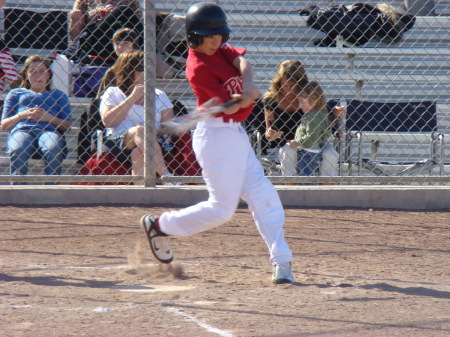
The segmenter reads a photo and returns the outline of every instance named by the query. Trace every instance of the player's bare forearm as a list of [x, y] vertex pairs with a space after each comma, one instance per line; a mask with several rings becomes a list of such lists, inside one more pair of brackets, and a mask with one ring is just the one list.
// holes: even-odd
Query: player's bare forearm
[[255, 79], [253, 68], [251, 64], [242, 56], [238, 56], [233, 63], [233, 64], [240, 72], [243, 79], [243, 93], [254, 97], [255, 101], [259, 97], [260, 93], [257, 87], [254, 82], [254, 77]]

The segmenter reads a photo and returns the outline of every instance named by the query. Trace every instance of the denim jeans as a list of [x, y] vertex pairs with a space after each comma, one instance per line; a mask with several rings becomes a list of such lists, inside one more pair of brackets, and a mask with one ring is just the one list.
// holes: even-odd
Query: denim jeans
[[322, 156], [320, 152], [318, 153], [309, 152], [302, 149], [297, 152], [298, 162], [297, 167], [299, 176], [309, 176], [318, 174], [319, 165], [322, 159]]
[[45, 161], [44, 171], [46, 175], [60, 175], [62, 170], [62, 163], [66, 156], [67, 151], [66, 147], [66, 143], [62, 135], [55, 131], [48, 131], [36, 129], [24, 130], [19, 129], [8, 135], [7, 144], [11, 162], [10, 169], [11, 175], [27, 175], [28, 171], [28, 161], [35, 153], [39, 153]]

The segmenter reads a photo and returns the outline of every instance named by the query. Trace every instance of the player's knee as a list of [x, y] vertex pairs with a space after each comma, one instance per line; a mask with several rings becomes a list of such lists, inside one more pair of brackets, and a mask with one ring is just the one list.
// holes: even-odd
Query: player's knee
[[230, 220], [234, 214], [236, 208], [226, 206], [216, 202], [217, 203], [213, 203], [212, 207], [215, 215], [215, 222], [216, 220], [218, 224], [220, 224], [224, 223]]

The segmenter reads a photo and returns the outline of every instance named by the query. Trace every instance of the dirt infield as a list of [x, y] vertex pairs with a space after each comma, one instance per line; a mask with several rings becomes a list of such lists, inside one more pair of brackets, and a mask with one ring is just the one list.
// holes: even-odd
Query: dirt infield
[[187, 336], [450, 336], [450, 213], [355, 209], [286, 209], [286, 237], [294, 254], [295, 285], [271, 285], [271, 269], [266, 248], [255, 227], [248, 209], [240, 209], [229, 223], [210, 231], [189, 237], [172, 237], [175, 261], [170, 269], [160, 267], [153, 258], [138, 224], [139, 217], [145, 213], [158, 214], [169, 208], [127, 207], [0, 207], [1, 272], [0, 336], [59, 336]]

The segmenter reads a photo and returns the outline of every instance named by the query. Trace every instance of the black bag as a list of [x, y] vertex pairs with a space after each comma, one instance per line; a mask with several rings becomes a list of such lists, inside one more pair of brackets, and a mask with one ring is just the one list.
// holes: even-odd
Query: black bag
[[80, 118], [80, 129], [78, 134], [77, 157], [77, 163], [84, 164], [90, 159], [92, 155], [91, 138], [96, 130], [104, 130], [105, 128], [101, 120], [101, 116], [99, 110], [101, 99], [93, 99], [89, 105], [81, 115]]
[[[316, 29], [325, 33], [327, 37], [321, 40], [315, 41], [314, 45], [332, 47], [336, 46], [335, 40], [338, 35], [342, 36], [344, 40], [356, 46], [360, 46], [366, 43], [374, 37], [378, 38], [380, 41], [394, 43], [399, 41], [403, 33], [413, 27], [415, 20], [414, 16], [396, 9], [399, 20], [397, 26], [389, 19], [387, 15], [379, 9], [368, 4], [362, 3], [357, 3], [352, 6], [347, 7], [343, 5], [331, 6], [325, 10], [311, 13], [306, 23], [311, 28]], [[304, 15], [309, 12], [306, 10], [301, 10], [299, 15]]]

